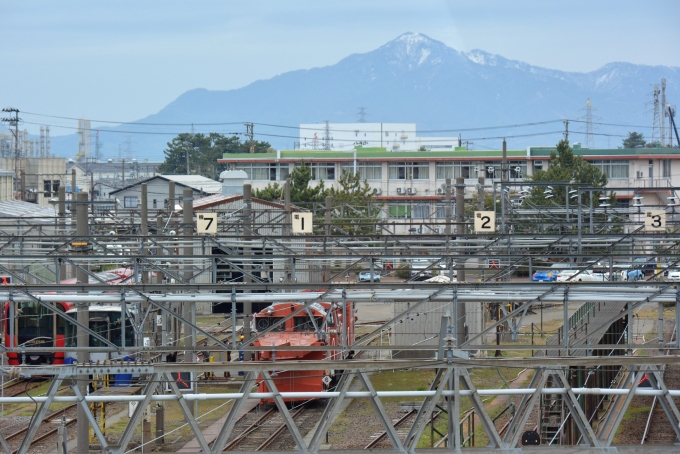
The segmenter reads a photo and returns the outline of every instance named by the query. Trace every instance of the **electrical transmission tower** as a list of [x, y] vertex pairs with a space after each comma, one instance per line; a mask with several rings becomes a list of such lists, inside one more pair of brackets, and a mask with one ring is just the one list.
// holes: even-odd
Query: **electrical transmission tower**
[[[20, 174], [19, 170], [19, 157], [20, 159], [19, 138], [18, 125], [20, 121], [19, 115], [19, 110], [15, 108], [3, 108], [2, 111], [10, 114], [14, 113], [14, 117], [8, 117], [0, 119], [0, 121], [9, 123], [10, 128], [14, 126], [14, 130], [12, 133], [14, 136], [14, 161], [15, 173], [14, 188], [15, 192], [20, 187], [18, 178]], [[23, 200], [23, 192], [21, 195], [21, 200]]]
[[661, 94], [660, 107], [661, 111], [660, 122], [660, 143], [661, 147], [666, 147], [666, 129], [665, 131], [666, 121], [666, 79], [662, 77], [661, 82]]
[[323, 141], [323, 149], [325, 150], [329, 150], [331, 149], [331, 145], [330, 141], [331, 139], [330, 134], [330, 130], [329, 121], [326, 121], [325, 124], [324, 136]]
[[96, 131], [95, 138], [95, 158], [97, 162], [100, 162], [102, 158], [101, 150], [103, 145], [101, 141], [100, 143], [99, 136], [99, 131]]
[[654, 85], [653, 96], [653, 120], [651, 140], [652, 144], [658, 143], [660, 139], [659, 137], [661, 128], [660, 101], [659, 99], [660, 91], [659, 85]]
[[590, 98], [588, 98], [586, 108], [586, 125], [585, 144], [587, 148], [594, 148], [593, 132], [593, 128], [592, 107]]
[[358, 114], [359, 118], [358, 122], [361, 123], [365, 123], [366, 121], [366, 108], [364, 107], [358, 107], [359, 111]]
[[[586, 148], [594, 148], [594, 128], [593, 121], [597, 118], [593, 116], [593, 111], [595, 110], [592, 106], [590, 98], [588, 98], [587, 101], [586, 106], [579, 111], [585, 113], [577, 119], [583, 122], [579, 129], [584, 130], [585, 134], [583, 145]], [[568, 126], [565, 122], [565, 127], [568, 132]]]

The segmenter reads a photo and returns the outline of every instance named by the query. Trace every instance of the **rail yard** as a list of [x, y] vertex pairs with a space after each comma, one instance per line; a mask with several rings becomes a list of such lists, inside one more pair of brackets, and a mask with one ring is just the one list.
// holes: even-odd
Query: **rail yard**
[[[370, 220], [371, 229], [350, 234], [331, 222], [331, 211], [345, 213], [344, 225], [366, 222], [355, 214], [369, 207], [327, 203], [293, 207], [286, 199], [280, 208], [257, 205], [246, 183], [240, 206], [194, 210], [190, 191], [185, 194], [179, 210], [100, 210], [82, 192], [68, 204], [62, 190], [52, 218], [1, 218], [0, 267], [4, 305], [0, 443], [8, 453], [60, 453], [86, 445], [91, 452], [303, 452], [363, 450], [408, 452], [440, 448], [502, 452], [558, 447], [563, 452], [635, 451], [641, 442], [652, 452], [661, 452], [678, 439], [678, 338], [676, 331], [680, 290], [670, 273], [680, 266], [680, 238], [673, 210], [666, 207], [664, 230], [646, 228], [644, 213], [664, 207], [590, 207], [586, 204], [529, 208], [506, 203], [514, 191], [545, 190], [545, 185], [495, 183], [499, 196], [494, 225], [477, 226], [474, 220], [487, 215], [480, 205], [461, 199], [471, 210], [448, 208], [439, 233], [395, 234], [394, 221]], [[308, 213], [314, 229], [300, 233], [294, 213]], [[218, 229], [205, 233], [199, 221], [213, 217]], [[646, 427], [639, 435], [630, 427], [632, 417], [636, 426]], [[583, 196], [596, 189], [578, 187]]]

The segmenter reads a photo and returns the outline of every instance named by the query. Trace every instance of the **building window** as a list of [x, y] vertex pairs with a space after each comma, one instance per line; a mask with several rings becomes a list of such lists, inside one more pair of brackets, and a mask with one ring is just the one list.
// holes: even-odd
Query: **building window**
[[405, 162], [389, 163], [389, 180], [408, 180], [429, 179], [429, 163]]
[[389, 204], [388, 210], [390, 218], [399, 219], [426, 219], [430, 217], [430, 203], [428, 202], [413, 203], [403, 202], [395, 202]]
[[538, 170], [543, 170], [543, 161], [541, 160], [537, 161], [533, 161], [533, 171], [534, 175]]
[[[359, 174], [361, 180], [382, 180], [382, 163], [366, 163], [364, 162], [360, 163], [358, 162], [356, 166], [356, 170]], [[342, 171], [353, 173], [354, 169], [354, 163], [342, 163]]]
[[521, 179], [527, 177], [527, 161], [508, 161], [509, 175], [509, 179]]
[[606, 175], [608, 179], [629, 179], [629, 161], [607, 160], [594, 160], [589, 162], [598, 168]]
[[58, 196], [59, 189], [60, 185], [60, 180], [44, 180], [44, 197], [49, 197]]
[[455, 178], [462, 177], [467, 179], [476, 177], [475, 167], [472, 162], [438, 162], [435, 167], [436, 175], [436, 179], [440, 180], [444, 180], [448, 178], [454, 180]]
[[671, 160], [669, 159], [663, 159], [662, 162], [662, 177], [665, 178], [670, 178], [671, 176]]
[[430, 217], [430, 202], [424, 202], [422, 203], [412, 203], [412, 218], [417, 219], [426, 219]]
[[157, 208], [157, 199], [153, 199], [152, 207], [155, 209]]
[[244, 170], [248, 176], [248, 179], [254, 181], [284, 181], [288, 176], [289, 172], [289, 168], [287, 164], [263, 163], [238, 163], [234, 166], [234, 170]]
[[[444, 202], [440, 202], [436, 204], [435, 210], [435, 217], [439, 219], [446, 219], [446, 203]], [[452, 218], [455, 217], [455, 200], [452, 200], [450, 205], [451, 207], [451, 214]]]
[[331, 181], [335, 180], [335, 163], [313, 163], [304, 165], [311, 167], [312, 173], [312, 180], [317, 181], [322, 180], [327, 181]]
[[388, 209], [390, 218], [400, 219], [407, 218], [411, 218], [411, 203], [390, 203]]
[[485, 177], [491, 179], [498, 178], [496, 179], [501, 179], [502, 175], [501, 174], [501, 164], [499, 163], [486, 163], [488, 164], [484, 164], [485, 173]]
[[138, 204], [138, 200], [136, 196], [125, 196], [124, 199], [124, 208], [137, 208]]

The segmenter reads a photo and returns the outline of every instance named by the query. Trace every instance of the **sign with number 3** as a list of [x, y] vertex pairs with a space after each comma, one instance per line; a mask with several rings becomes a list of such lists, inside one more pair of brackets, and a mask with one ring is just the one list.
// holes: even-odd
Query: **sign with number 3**
[[666, 215], [665, 210], [650, 210], [645, 212], [645, 231], [665, 231]]

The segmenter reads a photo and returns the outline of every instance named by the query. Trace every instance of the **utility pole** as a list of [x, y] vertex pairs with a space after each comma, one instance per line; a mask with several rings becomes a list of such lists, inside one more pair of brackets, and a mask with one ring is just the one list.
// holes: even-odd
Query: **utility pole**
[[[94, 174], [92, 170], [90, 173], [90, 188], [91, 200], [95, 202], [95, 198], [94, 189], [95, 188], [94, 181]], [[95, 212], [95, 204], [90, 205], [93, 207], [91, 209], [93, 216]]]
[[254, 153], [255, 152], [254, 139], [254, 124], [249, 122], [243, 124], [246, 126], [246, 131], [245, 135], [249, 138], [250, 143], [250, 147], [249, 151], [250, 153]]
[[[14, 113], [14, 117], [6, 117], [1, 119], [1, 121], [9, 123], [10, 128], [14, 126], [14, 131], [12, 131], [14, 138], [14, 148], [15, 170], [15, 182], [19, 175], [19, 160], [20, 154], [18, 140], [19, 136], [18, 131], [18, 125], [20, 121], [19, 115], [19, 110], [15, 108], [8, 107], [1, 110], [10, 114]], [[15, 186], [14, 190], [15, 192], [17, 188]]]
[[501, 182], [505, 182], [504, 183], [509, 181], [507, 157], [507, 144], [505, 139], [503, 140], [502, 151], [502, 155], [501, 178]]
[[186, 161], [186, 175], [190, 175], [190, 159], [189, 148], [187, 145], [186, 141], [182, 144], [184, 145]]
[[[184, 250], [184, 255], [189, 256], [193, 255], [193, 189], [189, 188], [185, 188], [183, 192], [183, 218], [184, 230], [183, 234]], [[195, 331], [188, 322], [184, 327], [184, 363], [190, 363], [194, 361], [195, 351]], [[195, 323], [195, 301], [184, 301], [182, 315], [184, 319], [191, 323]], [[187, 282], [191, 282], [192, 272], [191, 262], [188, 259], [184, 267], [184, 277]], [[190, 408], [195, 409], [195, 405]], [[194, 413], [194, 417], [198, 416]]]
[[[457, 177], [455, 187], [456, 211], [456, 231], [457, 239], [461, 239], [465, 232], [464, 215], [465, 215], [464, 204], [465, 182], [464, 177]], [[465, 339], [465, 326], [467, 325], [466, 314], [466, 303], [460, 302], [454, 297], [454, 306], [456, 317], [454, 324], [456, 327], [458, 337], [455, 341], [457, 346], [462, 344], [468, 339]], [[466, 261], [459, 258], [459, 262], [457, 268], [457, 274], [456, 278], [458, 282], [465, 282], [466, 279], [465, 272]]]
[[[88, 215], [87, 203], [88, 201], [88, 194], [80, 191], [74, 201], [77, 223], [76, 235], [79, 243], [87, 242], [89, 249], [89, 240], [85, 239], [89, 236]], [[86, 411], [79, 405], [77, 411], [77, 454], [89, 454], [89, 422], [86, 415]], [[78, 363], [82, 364], [88, 361], [89, 357], [87, 349], [89, 346], [89, 334], [83, 329], [78, 326], [77, 333], [77, 345], [78, 349], [77, 356]], [[89, 328], [89, 308], [87, 303], [78, 303], [77, 320], [80, 325]], [[77, 378], [77, 385], [83, 396], [88, 395], [88, 375], [79, 375]], [[81, 284], [88, 284], [88, 274], [84, 269], [87, 265], [84, 264], [77, 268], [76, 274], [77, 282]]]
[[569, 140], [569, 129], [568, 131], [569, 121], [567, 120], [563, 120], [563, 122], [565, 126], [565, 132], [563, 133], [564, 137], [564, 139], [567, 143]]
[[[456, 180], [455, 190], [456, 210], [456, 234], [458, 238], [465, 233], [464, 214], [465, 216], [464, 207], [464, 198], [465, 188], [464, 177], [457, 177]], [[460, 282], [465, 280], [465, 262], [461, 260], [461, 264], [457, 271], [457, 280]]]

